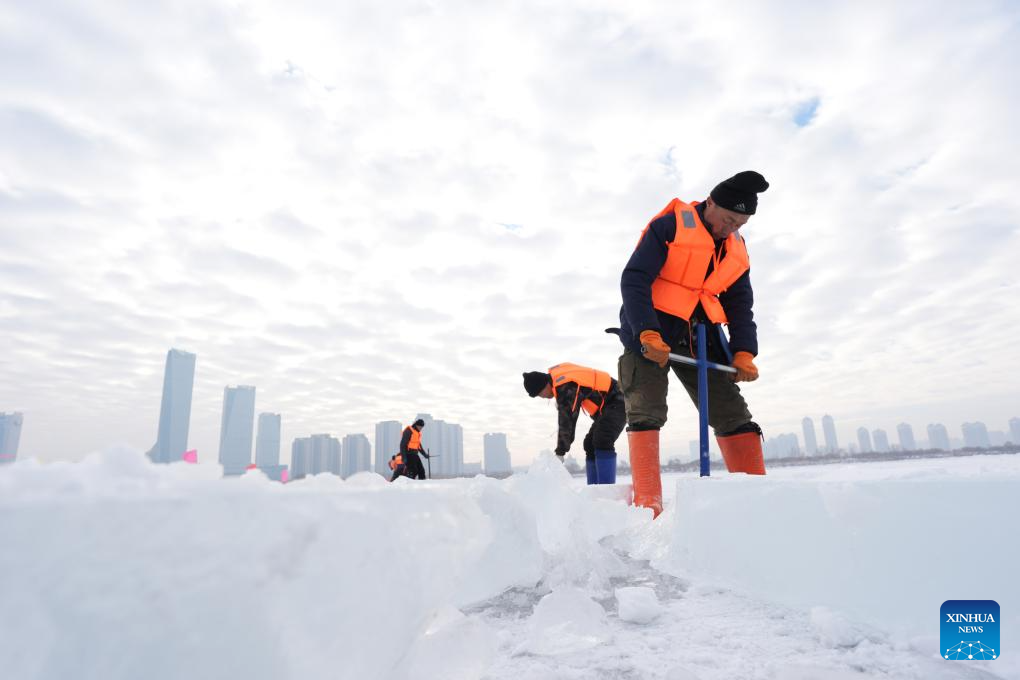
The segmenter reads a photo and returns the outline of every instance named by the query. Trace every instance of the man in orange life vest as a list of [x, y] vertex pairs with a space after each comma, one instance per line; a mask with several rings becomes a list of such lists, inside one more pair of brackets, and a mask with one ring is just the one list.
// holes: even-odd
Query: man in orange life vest
[[626, 418], [623, 398], [617, 382], [608, 373], [570, 363], [564, 363], [551, 367], [548, 372], [529, 372], [523, 374], [525, 388], [529, 396], [556, 400], [559, 429], [555, 453], [562, 460], [574, 441], [579, 410], [584, 410], [594, 421], [583, 443], [586, 459], [587, 484], [616, 484], [616, 460], [615, 443], [624, 428]]
[[421, 431], [426, 423], [421, 419], [417, 419], [413, 424], [405, 428], [402, 435], [400, 446], [400, 453], [403, 459], [407, 475], [412, 479], [427, 479], [419, 454], [429, 458], [429, 454], [421, 448]]
[[[634, 479], [635, 503], [652, 508], [656, 516], [661, 510], [661, 479], [659, 475], [659, 429], [666, 423], [669, 352], [695, 356], [692, 325], [707, 322], [707, 349], [709, 360], [734, 366], [736, 375], [710, 370], [708, 387], [709, 419], [729, 471], [764, 474], [760, 427], [754, 422], [736, 382], [757, 380], [759, 372], [753, 361], [758, 352], [747, 248], [738, 232], [756, 212], [757, 194], [769, 188], [766, 179], [756, 171], [743, 171], [715, 186], [706, 201], [688, 204], [674, 199], [647, 225], [622, 275], [621, 339], [625, 350], [619, 361], [619, 377], [627, 408], [628, 436]], [[673, 369], [697, 407], [697, 369], [677, 362]], [[728, 347], [721, 324], [728, 324], [730, 336]]]

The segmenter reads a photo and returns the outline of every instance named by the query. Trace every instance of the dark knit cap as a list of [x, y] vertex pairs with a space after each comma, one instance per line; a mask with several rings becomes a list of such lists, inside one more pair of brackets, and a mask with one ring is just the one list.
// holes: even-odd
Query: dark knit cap
[[418, 419], [414, 421], [413, 426], [420, 427], [424, 427], [425, 423], [423, 419]]
[[715, 203], [721, 207], [741, 214], [752, 215], [756, 213], [757, 199], [757, 194], [768, 189], [769, 184], [762, 175], [754, 171], [742, 171], [718, 184], [711, 192], [711, 197]]
[[524, 388], [531, 397], [535, 397], [539, 395], [546, 386], [551, 383], [551, 377], [548, 373], [532, 371], [523, 373]]

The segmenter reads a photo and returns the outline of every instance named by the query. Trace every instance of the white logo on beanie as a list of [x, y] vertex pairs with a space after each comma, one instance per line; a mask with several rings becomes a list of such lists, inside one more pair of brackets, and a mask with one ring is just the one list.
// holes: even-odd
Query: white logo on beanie
[[740, 203], [736, 205], [735, 205], [733, 209], [735, 211], [742, 212], [746, 211], [746, 209], [744, 203]]

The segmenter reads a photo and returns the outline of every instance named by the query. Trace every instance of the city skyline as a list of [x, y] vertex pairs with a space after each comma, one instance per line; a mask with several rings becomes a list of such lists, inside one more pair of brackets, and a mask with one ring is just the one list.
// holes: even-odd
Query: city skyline
[[[951, 436], [949, 429], [942, 423], [929, 423], [926, 427], [928, 437], [923, 447], [915, 441], [912, 424], [901, 421], [895, 425], [899, 443], [892, 445], [884, 428], [869, 429], [861, 424], [855, 431], [856, 442], [845, 448], [838, 446], [838, 428], [830, 413], [821, 418], [825, 446], [818, 445], [815, 439], [814, 419], [806, 415], [800, 421], [803, 440], [808, 447], [802, 450], [800, 437], [793, 433], [766, 433], [766, 457], [779, 458], [832, 452], [832, 441], [839, 452], [882, 452], [928, 448], [950, 450], [968, 447], [987, 448], [1020, 439], [1020, 417], [1009, 418], [1006, 430], [989, 430], [984, 421], [960, 421], [960, 438]], [[254, 386], [228, 387], [224, 387], [219, 458], [227, 475], [242, 474], [252, 462], [252, 437], [255, 444], [254, 464], [276, 480], [288, 467], [293, 476], [297, 442], [327, 435], [295, 436], [289, 461], [281, 462], [281, 414], [259, 413], [257, 437], [246, 424], [250, 420], [254, 426]], [[157, 442], [149, 452], [150, 459], [160, 449], [162, 440], [170, 441], [167, 450], [186, 446], [196, 354], [172, 348], [167, 352]], [[389, 449], [397, 450], [404, 425], [400, 420], [375, 422], [375, 445], [361, 432], [342, 436], [357, 442], [351, 464], [338, 451], [328, 459], [298, 460], [297, 469], [328, 471], [345, 477], [362, 470], [372, 470], [389, 477]], [[423, 446], [444, 452], [436, 457], [433, 473], [437, 476], [460, 476], [473, 465], [485, 470], [486, 442], [491, 433], [483, 433], [478, 460], [465, 460], [464, 434], [462, 425], [433, 418], [428, 412], [416, 415], [427, 422], [423, 435]], [[697, 457], [698, 440], [689, 440], [689, 456]], [[676, 458], [675, 448], [663, 456], [663, 461]], [[154, 462], [173, 462], [168, 458], [154, 458]]]

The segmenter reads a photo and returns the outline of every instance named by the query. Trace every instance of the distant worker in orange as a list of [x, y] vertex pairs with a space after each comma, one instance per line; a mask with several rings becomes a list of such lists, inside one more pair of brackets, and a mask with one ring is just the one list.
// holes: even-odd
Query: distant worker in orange
[[529, 396], [556, 400], [558, 416], [558, 435], [555, 453], [562, 460], [571, 447], [574, 440], [579, 413], [582, 409], [592, 418], [593, 423], [583, 442], [587, 484], [616, 484], [616, 458], [615, 443], [625, 426], [626, 418], [623, 396], [616, 381], [606, 372], [570, 363], [563, 363], [552, 367], [548, 372], [528, 372], [523, 374], [524, 386]]
[[399, 453], [392, 456], [389, 462], [389, 466], [393, 473], [390, 480], [391, 483], [397, 478], [405, 474], [406, 472], [406, 467], [404, 463], [402, 454]]
[[413, 424], [405, 428], [402, 435], [400, 446], [400, 454], [403, 459], [407, 476], [413, 479], [426, 479], [425, 470], [419, 455], [429, 458], [429, 454], [422, 448], [421, 439], [421, 431], [425, 425], [424, 419], [417, 419]]

